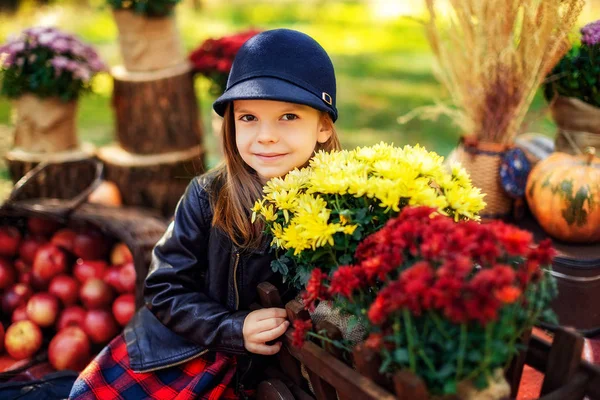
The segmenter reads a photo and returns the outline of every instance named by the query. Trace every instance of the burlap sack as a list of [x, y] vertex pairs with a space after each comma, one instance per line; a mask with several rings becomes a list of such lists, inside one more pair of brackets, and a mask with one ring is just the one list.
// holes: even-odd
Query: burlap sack
[[600, 150], [600, 108], [595, 107], [576, 98], [564, 97], [558, 97], [552, 104], [550, 108], [551, 114], [559, 129], [555, 139], [556, 151], [563, 152], [575, 155], [584, 153], [586, 147], [592, 146]]
[[[364, 340], [365, 339], [366, 331], [364, 327], [357, 323], [350, 330], [349, 323], [351, 316], [347, 314], [343, 314], [338, 310], [334, 309], [331, 302], [327, 301], [322, 301], [316, 306], [314, 311], [309, 311], [313, 325], [315, 326], [322, 321], [328, 321], [337, 327], [340, 331], [344, 340], [348, 340], [354, 345]], [[303, 301], [300, 295], [295, 299], [303, 305]]]
[[119, 31], [120, 48], [125, 67], [128, 71], [141, 72], [154, 71], [174, 66], [184, 62], [185, 60], [179, 33], [174, 16], [155, 18], [146, 17], [127, 10], [114, 10], [113, 14]]
[[16, 111], [16, 117], [14, 139], [14, 147], [21, 150], [34, 153], [54, 153], [73, 149], [78, 146], [76, 131], [77, 102], [73, 101], [65, 103], [56, 98], [43, 99], [31, 94], [26, 94], [17, 99], [14, 103]]

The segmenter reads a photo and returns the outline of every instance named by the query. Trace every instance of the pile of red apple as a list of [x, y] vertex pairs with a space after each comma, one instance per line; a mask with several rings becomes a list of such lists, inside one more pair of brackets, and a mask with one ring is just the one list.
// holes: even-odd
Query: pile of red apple
[[48, 345], [48, 361], [57, 370], [69, 369], [81, 371], [91, 359], [95, 352], [117, 335], [127, 323], [135, 312], [135, 302], [134, 298], [136, 275], [131, 253], [124, 243], [116, 243], [93, 227], [85, 226], [64, 226], [53, 221], [39, 218], [30, 218], [20, 227], [6, 225], [0, 227], [0, 297], [1, 301], [0, 352], [6, 351], [15, 360], [29, 359]]

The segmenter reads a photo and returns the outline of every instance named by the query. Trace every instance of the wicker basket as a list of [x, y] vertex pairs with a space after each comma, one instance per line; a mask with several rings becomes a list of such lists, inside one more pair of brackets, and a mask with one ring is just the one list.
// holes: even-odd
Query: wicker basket
[[[132, 253], [136, 272], [136, 304], [138, 308], [143, 304], [142, 297], [143, 283], [148, 271], [151, 257], [151, 251], [168, 226], [161, 216], [153, 211], [134, 207], [110, 207], [86, 202], [89, 195], [101, 182], [103, 170], [103, 164], [96, 160], [72, 161], [74, 168], [89, 170], [88, 179], [76, 179], [72, 187], [61, 186], [65, 189], [60, 192], [48, 187], [47, 179], [50, 175], [56, 178], [55, 165], [46, 163], [40, 164], [24, 176], [15, 186], [9, 198], [0, 208], [0, 222], [23, 228], [26, 222], [26, 218], [34, 216], [47, 218], [63, 223], [70, 223], [80, 225], [92, 225], [108, 236], [123, 242], [128, 246]], [[68, 174], [70, 163], [61, 166], [61, 170]], [[47, 193], [53, 193], [51, 198]]]
[[474, 186], [480, 188], [482, 192], [486, 194], [484, 200], [487, 204], [484, 210], [480, 212], [481, 217], [487, 219], [506, 218], [511, 215], [514, 200], [508, 196], [501, 185], [499, 172], [502, 158], [508, 147], [500, 144], [493, 143], [479, 142], [475, 144], [462, 141], [457, 148], [454, 155], [454, 160], [460, 162], [469, 174]]

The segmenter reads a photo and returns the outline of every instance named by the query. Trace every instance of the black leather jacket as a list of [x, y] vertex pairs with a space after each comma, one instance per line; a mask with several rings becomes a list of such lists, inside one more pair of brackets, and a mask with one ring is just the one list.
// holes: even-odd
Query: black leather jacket
[[174, 219], [154, 249], [150, 270], [146, 278], [144, 291], [145, 305], [135, 315], [124, 331], [132, 370], [139, 372], [146, 372], [173, 366], [190, 360], [208, 351], [219, 351], [240, 355], [239, 370], [248, 369], [251, 363], [244, 345], [242, 331], [244, 320], [248, 313], [250, 304], [257, 301], [256, 287], [260, 282], [269, 281], [277, 286], [285, 299], [295, 295], [281, 283], [281, 277], [273, 273], [270, 266], [272, 256], [269, 251], [269, 241], [265, 240], [262, 247], [253, 251], [242, 251], [234, 246], [231, 240], [220, 230], [211, 226], [212, 214], [208, 188], [213, 188], [215, 181], [214, 172], [193, 179], [187, 188], [176, 209]]

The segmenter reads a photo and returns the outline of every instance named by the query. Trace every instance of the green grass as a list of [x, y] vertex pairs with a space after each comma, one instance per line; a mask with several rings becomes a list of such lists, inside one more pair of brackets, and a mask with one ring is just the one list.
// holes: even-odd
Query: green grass
[[[403, 125], [398, 124], [397, 118], [420, 106], [432, 104], [437, 100], [446, 100], [448, 96], [432, 74], [433, 59], [421, 27], [413, 20], [400, 18], [384, 21], [374, 18], [366, 4], [359, 2], [308, 0], [304, 2], [239, 2], [233, 5], [226, 5], [221, 1], [208, 1], [202, 10], [196, 11], [187, 3], [178, 7], [178, 22], [186, 50], [190, 51], [207, 37], [218, 36], [253, 27], [265, 29], [280, 27], [298, 29], [315, 37], [331, 55], [337, 73], [339, 119], [336, 124], [344, 146], [370, 145], [380, 141], [392, 142], [397, 145], [421, 143], [429, 149], [445, 155], [456, 145], [460, 132], [450, 119], [443, 117], [436, 121], [413, 120]], [[0, 15], [0, 43], [10, 32], [16, 32], [41, 20], [52, 21], [61, 28], [74, 32], [95, 46], [109, 65], [120, 64], [116, 29], [110, 13], [101, 0], [88, 0], [90, 7], [80, 7], [73, 1], [60, 1], [61, 6], [38, 9], [27, 3], [15, 16]], [[80, 139], [101, 146], [114, 140], [113, 115], [110, 103], [112, 84], [110, 76], [104, 74], [95, 81], [96, 93], [80, 99], [78, 123]], [[215, 165], [219, 157], [213, 136], [209, 134], [212, 96], [208, 94], [208, 83], [200, 77], [196, 85], [200, 111], [206, 131], [205, 138], [209, 165]], [[527, 130], [551, 134], [555, 127], [546, 117], [537, 115], [545, 105], [539, 95], [532, 106], [532, 116], [536, 118]], [[10, 102], [0, 98], [0, 125], [10, 125]], [[7, 179], [6, 169], [0, 164], [0, 179]]]

